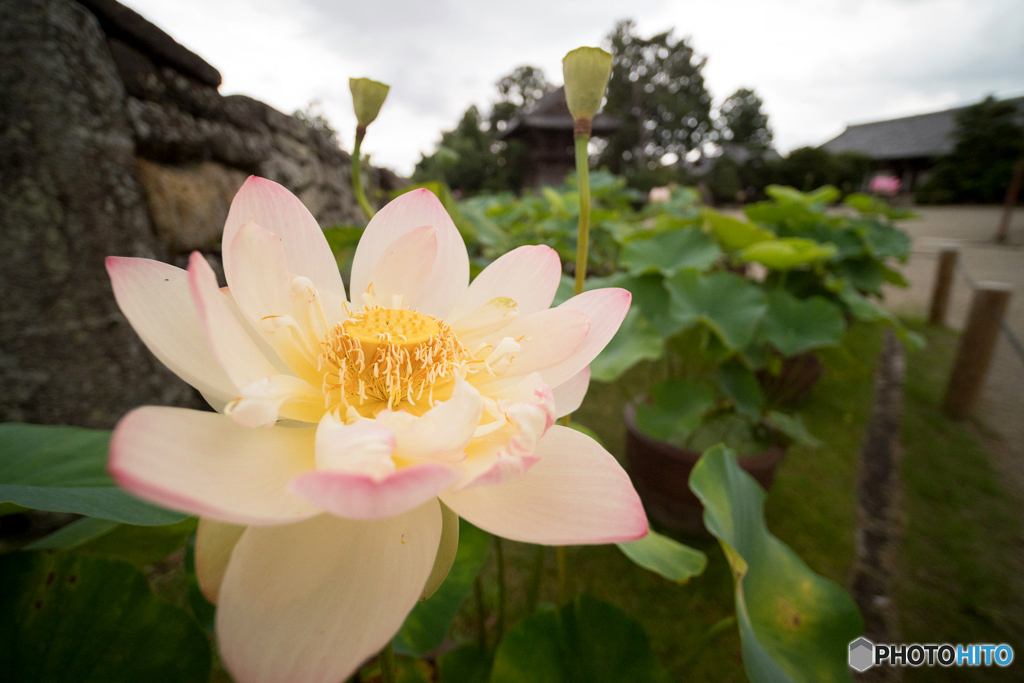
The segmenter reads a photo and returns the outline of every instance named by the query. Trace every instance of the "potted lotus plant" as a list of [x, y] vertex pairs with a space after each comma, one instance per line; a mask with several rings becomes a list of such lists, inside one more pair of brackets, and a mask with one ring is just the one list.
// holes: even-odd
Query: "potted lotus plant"
[[[816, 351], [841, 344], [849, 324], [857, 319], [897, 322], [868, 298], [882, 292], [866, 279], [855, 277], [873, 268], [880, 281], [898, 282], [898, 275], [884, 260], [905, 257], [903, 232], [862, 210], [859, 217], [826, 215], [824, 207], [839, 196], [831, 187], [807, 195], [787, 188], [770, 188], [773, 201], [752, 206], [747, 220], [696, 207], [694, 194], [680, 189], [652, 215], [622, 233], [618, 273], [594, 283], [630, 290], [634, 304], [619, 333], [591, 368], [596, 381], [615, 381], [640, 361], [650, 361], [651, 370], [640, 396], [626, 408], [627, 452], [632, 476], [651, 517], [672, 528], [702, 530], [700, 503], [685, 486], [691, 470], [703, 450], [721, 442], [738, 454], [740, 465], [768, 489], [789, 445], [815, 446], [817, 442], [798, 417], [784, 412], [812, 389], [822, 372]], [[876, 205], [853, 208], [877, 211]]]

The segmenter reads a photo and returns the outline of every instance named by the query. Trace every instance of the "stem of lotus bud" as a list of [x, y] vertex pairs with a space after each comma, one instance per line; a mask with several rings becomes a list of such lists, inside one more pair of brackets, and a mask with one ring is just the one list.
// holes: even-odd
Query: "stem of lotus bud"
[[540, 590], [544, 572], [545, 547], [538, 544], [535, 548], [535, 555], [527, 597], [527, 616], [532, 615], [536, 610], [537, 605], [539, 601]]
[[574, 135], [576, 171], [577, 169], [577, 182], [579, 197], [579, 214], [574, 295], [583, 293], [588, 261], [589, 234], [590, 224], [590, 207], [589, 164], [588, 152], [589, 132]]
[[361, 143], [365, 134], [366, 126], [358, 126], [352, 156], [352, 170], [351, 175], [354, 194], [367, 219], [372, 219], [375, 214], [374, 210], [366, 198], [361, 180]]
[[567, 603], [569, 598], [567, 588], [567, 568], [566, 549], [563, 545], [556, 548], [557, 574], [557, 600], [560, 605]]
[[390, 640], [380, 654], [380, 662], [382, 679], [383, 683], [397, 683], [397, 677], [395, 659], [392, 642]]
[[481, 650], [486, 649], [487, 645], [486, 618], [486, 611], [483, 596], [483, 584], [479, 575], [475, 578], [474, 587], [475, 597], [477, 602], [478, 642]]
[[505, 595], [506, 591], [505, 572], [502, 543], [501, 538], [495, 535], [494, 537], [496, 556], [498, 587], [497, 628], [497, 634], [496, 641], [500, 643], [504, 634], [505, 622]]

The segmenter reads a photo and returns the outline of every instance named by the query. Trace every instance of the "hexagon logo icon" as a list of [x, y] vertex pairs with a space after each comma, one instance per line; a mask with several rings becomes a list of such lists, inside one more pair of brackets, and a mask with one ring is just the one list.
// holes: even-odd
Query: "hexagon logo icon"
[[848, 661], [850, 667], [858, 672], [862, 672], [873, 666], [873, 658], [874, 644], [865, 638], [861, 637], [850, 643]]

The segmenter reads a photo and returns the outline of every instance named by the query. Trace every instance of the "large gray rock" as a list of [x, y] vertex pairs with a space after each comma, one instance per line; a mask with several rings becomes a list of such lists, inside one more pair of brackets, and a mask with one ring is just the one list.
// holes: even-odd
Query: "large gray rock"
[[195, 393], [154, 360], [119, 313], [102, 263], [106, 255], [165, 257], [164, 249], [152, 230], [135, 170], [135, 146], [125, 111], [125, 91], [95, 16], [71, 0], [0, 0], [0, 290], [0, 420], [110, 427], [125, 411], [144, 403], [195, 405]]
[[162, 63], [190, 76], [204, 84], [217, 88], [222, 81], [219, 71], [197, 55], [178, 43], [169, 35], [134, 11], [114, 0], [79, 0], [79, 2], [89, 8], [100, 22], [106, 35], [138, 47], [141, 51], [152, 55]]
[[232, 199], [247, 177], [245, 173], [211, 161], [179, 166], [166, 166], [139, 158], [137, 162], [138, 176], [144, 189], [151, 221], [157, 233], [172, 254], [197, 250], [211, 250], [219, 244]]

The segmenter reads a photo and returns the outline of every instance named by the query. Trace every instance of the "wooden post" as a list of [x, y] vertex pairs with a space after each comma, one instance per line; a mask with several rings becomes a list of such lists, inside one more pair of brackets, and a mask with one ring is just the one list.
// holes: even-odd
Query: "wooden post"
[[972, 301], [966, 327], [961, 337], [945, 394], [943, 407], [947, 415], [956, 418], [966, 417], [976, 406], [984, 384], [984, 380], [997, 342], [1002, 318], [1008, 306], [1012, 291], [1009, 284], [995, 282], [978, 282]]
[[943, 247], [939, 253], [939, 259], [934, 282], [929, 315], [929, 324], [940, 326], [945, 324], [946, 316], [951, 295], [958, 256], [958, 250], [954, 247]]
[[996, 243], [1005, 244], [1009, 241], [1009, 232], [1012, 215], [1014, 210], [1024, 177], [1024, 158], [1021, 158], [1015, 165], [1007, 191], [1004, 202], [1004, 206], [1000, 221], [995, 238]]

